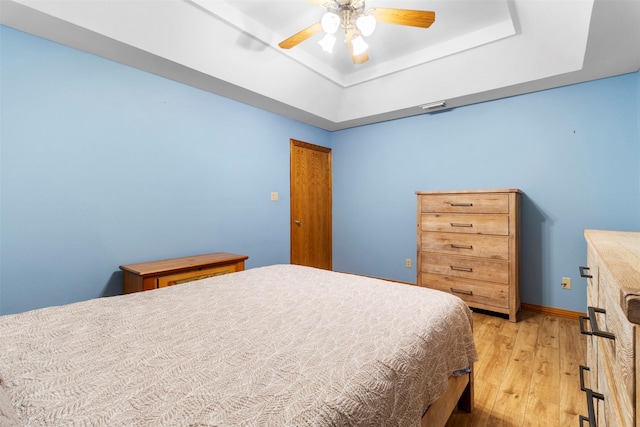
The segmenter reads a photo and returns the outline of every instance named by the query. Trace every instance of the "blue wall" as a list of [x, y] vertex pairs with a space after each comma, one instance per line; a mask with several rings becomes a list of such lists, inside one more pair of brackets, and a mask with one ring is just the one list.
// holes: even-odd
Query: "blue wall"
[[[577, 266], [585, 263], [583, 228], [640, 229], [640, 73], [633, 74], [421, 116], [331, 133], [4, 27], [0, 27], [1, 93], [0, 170], [0, 313], [4, 314], [121, 292], [120, 264], [217, 251], [249, 254], [248, 268], [289, 261], [289, 138], [332, 147], [334, 171], [334, 269], [411, 282], [415, 281], [415, 269], [404, 268], [404, 258], [415, 259], [416, 190], [518, 187], [523, 190], [523, 302], [583, 312], [585, 303], [584, 283], [577, 276]], [[559, 289], [562, 275], [574, 279], [571, 292]], [[280, 192], [280, 202], [269, 201], [271, 191]]]
[[[520, 188], [523, 192], [522, 207], [521, 285], [523, 302], [584, 312], [586, 305], [585, 281], [578, 276], [578, 266], [586, 263], [584, 228], [640, 230], [640, 138], [638, 123], [640, 72], [622, 76], [484, 103], [430, 115], [426, 115], [337, 132], [332, 135], [334, 165], [334, 269], [413, 282], [417, 271], [404, 267], [405, 258], [416, 260], [416, 190]], [[562, 276], [572, 278], [572, 290], [563, 290], [560, 286]]]
[[[0, 228], [1, 236], [0, 287], [0, 313], [10, 313], [119, 293], [122, 285], [118, 265], [177, 256], [223, 251], [250, 255], [247, 267], [289, 262], [289, 139], [293, 138], [327, 146], [331, 133], [171, 81], [4, 27], [0, 27], [2, 116], [0, 139]], [[281, 193], [279, 202], [269, 201], [272, 190]]]

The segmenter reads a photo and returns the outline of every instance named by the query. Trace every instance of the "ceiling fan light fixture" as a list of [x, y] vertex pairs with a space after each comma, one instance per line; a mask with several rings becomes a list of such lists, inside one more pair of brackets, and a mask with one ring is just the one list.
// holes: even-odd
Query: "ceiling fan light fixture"
[[353, 55], [357, 56], [363, 53], [368, 49], [368, 45], [360, 35], [357, 35], [352, 39]]
[[322, 29], [328, 34], [334, 34], [338, 29], [340, 25], [341, 21], [340, 16], [336, 14], [331, 12], [326, 12], [323, 16], [321, 20]]
[[367, 52], [368, 46], [363, 37], [368, 37], [375, 31], [378, 21], [383, 23], [424, 28], [430, 27], [435, 21], [435, 12], [422, 10], [399, 9], [393, 8], [378, 8], [366, 9], [365, 0], [308, 0], [326, 9], [320, 21], [312, 24], [279, 43], [278, 46], [283, 49], [290, 49], [318, 34], [322, 30], [326, 34], [319, 42], [325, 52], [331, 52], [336, 42], [336, 32], [342, 29], [354, 64], [362, 64], [370, 60]]
[[358, 17], [356, 21], [356, 26], [360, 31], [363, 36], [367, 37], [371, 35], [374, 31], [376, 27], [376, 18], [372, 15], [366, 14]]
[[326, 34], [318, 43], [322, 48], [325, 52], [332, 53], [333, 48], [336, 42], [336, 37], [331, 34]]

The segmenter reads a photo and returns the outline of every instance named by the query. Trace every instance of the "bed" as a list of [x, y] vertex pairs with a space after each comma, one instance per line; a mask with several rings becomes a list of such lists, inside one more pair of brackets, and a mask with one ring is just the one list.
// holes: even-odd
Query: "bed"
[[472, 403], [472, 365], [477, 356], [473, 341], [470, 310], [459, 298], [439, 291], [365, 277], [293, 265], [274, 265], [134, 294], [104, 298], [0, 317], [0, 425], [87, 425], [130, 426], [443, 426], [458, 400], [470, 411]]

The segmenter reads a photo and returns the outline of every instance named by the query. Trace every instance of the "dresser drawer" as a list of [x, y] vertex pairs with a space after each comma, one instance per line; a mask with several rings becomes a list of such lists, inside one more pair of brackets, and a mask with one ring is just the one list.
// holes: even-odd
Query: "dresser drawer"
[[459, 297], [467, 303], [470, 303], [476, 306], [481, 306], [488, 309], [493, 308], [509, 308], [509, 286], [500, 284], [470, 280], [457, 277], [437, 275], [438, 274], [421, 273], [421, 282], [423, 286], [450, 293]]
[[587, 284], [587, 305], [589, 306], [600, 307], [599, 302], [599, 270], [597, 260], [596, 261], [597, 255], [593, 251], [593, 250], [588, 247], [587, 250], [587, 264], [588, 270], [585, 271], [586, 275], [591, 276], [586, 278]]
[[604, 400], [594, 399], [595, 413], [597, 422], [597, 426], [610, 426], [622, 427], [615, 421], [615, 417], [612, 410], [614, 407], [609, 386], [610, 373], [607, 373], [607, 365], [601, 358], [596, 361], [599, 374], [596, 380], [596, 385], [591, 389], [603, 395]]
[[427, 213], [445, 212], [460, 213], [509, 213], [509, 199], [507, 194], [476, 194], [471, 193], [467, 194], [450, 194], [432, 195], [422, 200], [421, 211]]
[[186, 283], [192, 281], [199, 280], [211, 277], [232, 273], [237, 271], [237, 266], [235, 263], [225, 265], [199, 269], [175, 274], [157, 278], [157, 286], [158, 288]]
[[620, 391], [620, 384], [623, 380], [618, 376], [616, 371], [611, 369], [612, 361], [608, 356], [606, 351], [603, 351], [604, 356], [599, 359], [598, 364], [598, 392], [604, 396], [604, 401], [599, 402], [597, 417], [599, 426], [632, 427], [636, 427], [634, 411], [629, 411], [629, 403], [626, 395]]
[[509, 216], [500, 214], [453, 214], [423, 213], [421, 216], [421, 227], [422, 231], [429, 231], [459, 233], [497, 235], [509, 236]]
[[421, 234], [421, 251], [430, 252], [435, 252], [495, 259], [508, 261], [509, 257], [509, 236], [480, 235], [475, 235], [459, 233], [426, 232]]
[[[615, 378], [615, 381], [608, 384], [611, 395], [615, 397], [616, 404], [623, 419], [633, 420], [635, 413], [635, 387], [636, 381], [635, 360], [635, 326], [627, 321], [620, 306], [619, 300], [610, 293], [602, 293], [600, 302], [603, 303], [607, 314], [599, 315], [598, 324], [601, 329], [615, 333], [615, 339], [609, 339], [598, 337], [598, 341], [600, 354], [599, 358], [605, 361], [608, 368], [610, 377]], [[629, 422], [624, 422], [620, 425], [634, 425]]]
[[436, 274], [505, 284], [509, 284], [509, 271], [508, 262], [478, 258], [436, 254], [437, 253], [423, 253], [421, 257], [421, 273], [427, 273]]

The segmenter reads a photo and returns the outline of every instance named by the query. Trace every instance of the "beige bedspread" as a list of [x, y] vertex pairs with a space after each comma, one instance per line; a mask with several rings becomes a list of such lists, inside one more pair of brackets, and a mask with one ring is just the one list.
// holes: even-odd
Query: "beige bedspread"
[[[24, 425], [159, 426], [418, 426], [423, 407], [444, 393], [449, 374], [467, 367], [476, 357], [471, 330], [471, 312], [460, 299], [437, 291], [352, 275], [290, 265], [281, 265], [259, 268], [152, 291], [95, 300], [0, 317], [0, 409], [7, 396]], [[0, 422], [9, 423], [2, 415]]]

